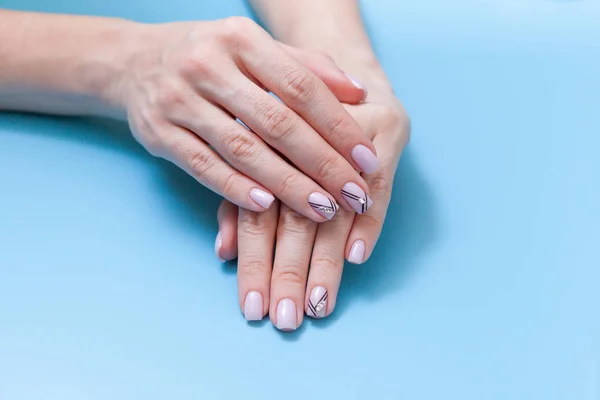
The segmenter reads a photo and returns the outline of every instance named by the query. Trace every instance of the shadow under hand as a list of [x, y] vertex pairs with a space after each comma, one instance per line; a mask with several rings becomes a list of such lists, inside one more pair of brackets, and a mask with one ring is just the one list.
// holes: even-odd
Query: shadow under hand
[[363, 298], [371, 302], [393, 291], [401, 289], [415, 272], [419, 262], [419, 257], [436, 239], [438, 224], [434, 196], [419, 170], [413, 153], [408, 148], [403, 155], [395, 179], [393, 192], [382, 234], [369, 261], [362, 265], [346, 264], [336, 305], [336, 310], [326, 319], [313, 322], [315, 326], [325, 326], [336, 321], [353, 300]]

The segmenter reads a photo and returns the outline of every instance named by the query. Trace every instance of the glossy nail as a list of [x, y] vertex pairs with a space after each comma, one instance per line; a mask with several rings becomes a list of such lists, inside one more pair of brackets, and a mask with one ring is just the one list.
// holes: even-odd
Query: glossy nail
[[348, 182], [343, 186], [342, 190], [342, 194], [345, 199], [348, 203], [358, 214], [362, 214], [367, 211], [370, 206], [374, 203], [369, 196], [365, 192], [365, 191], [356, 184], [352, 182]]
[[351, 152], [351, 156], [355, 162], [364, 173], [370, 174], [376, 171], [379, 165], [379, 161], [373, 152], [367, 147], [360, 144], [355, 146]]
[[255, 188], [250, 191], [250, 198], [256, 203], [264, 209], [268, 209], [274, 201], [274, 196], [260, 189]]
[[309, 204], [315, 211], [329, 220], [331, 220], [335, 214], [338, 208], [339, 208], [335, 202], [326, 196], [317, 192], [313, 192], [315, 193], [310, 194], [308, 201]]
[[327, 290], [323, 287], [318, 286], [313, 289], [310, 296], [308, 303], [307, 310], [307, 315], [316, 318], [321, 318], [325, 317], [327, 310], [327, 304], [328, 294]]
[[348, 262], [355, 264], [362, 264], [364, 260], [365, 252], [366, 247], [364, 241], [360, 240], [356, 240], [353, 244], [350, 250], [348, 258]]
[[221, 232], [219, 232], [216, 237], [214, 249], [216, 255], [221, 262], [225, 262], [226, 260], [221, 257], [220, 254], [220, 250], [222, 246], [223, 242], [222, 241], [222, 237]]
[[349, 74], [345, 73], [346, 77], [350, 80], [355, 87], [363, 91], [363, 96], [362, 101], [366, 100], [368, 93], [368, 91], [365, 85], [357, 79]]
[[297, 327], [297, 323], [296, 306], [294, 302], [290, 299], [283, 299], [278, 303], [277, 312], [277, 318], [276, 325], [277, 329], [284, 331], [294, 331]]
[[257, 321], [262, 320], [263, 316], [263, 301], [262, 296], [259, 292], [255, 291], [250, 291], [246, 296], [244, 306], [244, 313], [246, 321]]

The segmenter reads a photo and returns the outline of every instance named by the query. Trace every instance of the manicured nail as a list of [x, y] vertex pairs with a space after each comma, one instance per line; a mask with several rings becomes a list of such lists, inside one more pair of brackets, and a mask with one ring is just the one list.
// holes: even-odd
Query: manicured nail
[[376, 171], [379, 165], [379, 161], [373, 152], [367, 147], [360, 144], [355, 146], [351, 152], [351, 156], [355, 162], [364, 173], [370, 174]]
[[257, 321], [262, 320], [263, 316], [263, 302], [262, 295], [256, 291], [252, 291], [247, 294], [244, 305], [244, 309], [245, 319], [248, 321]]
[[310, 194], [308, 201], [309, 205], [317, 212], [329, 220], [331, 220], [335, 214], [338, 208], [339, 208], [335, 202], [326, 196], [317, 192], [315, 192]]
[[358, 214], [362, 214], [367, 211], [370, 206], [374, 203], [369, 196], [365, 192], [365, 191], [356, 184], [352, 182], [348, 182], [343, 186], [342, 190], [342, 194], [348, 203]]
[[260, 189], [255, 188], [250, 191], [250, 198], [256, 203], [264, 209], [268, 209], [274, 201], [274, 196]]
[[226, 260], [221, 257], [220, 254], [220, 250], [222, 246], [223, 243], [222, 240], [221, 232], [219, 232], [216, 237], [214, 250], [220, 262], [226, 262]]
[[353, 244], [350, 250], [348, 258], [348, 262], [355, 264], [362, 264], [364, 260], [365, 252], [365, 245], [364, 241], [360, 240], [356, 240]]
[[368, 92], [366, 86], [359, 81], [359, 80], [352, 76], [346, 73], [346, 77], [350, 80], [355, 87], [363, 91], [363, 97], [362, 101], [363, 101], [367, 98]]
[[327, 310], [327, 305], [328, 293], [326, 289], [320, 286], [314, 288], [311, 293], [308, 304], [307, 311], [307, 315], [316, 318], [321, 318], [325, 317]]
[[277, 312], [277, 321], [276, 325], [277, 329], [284, 331], [294, 331], [297, 327], [297, 321], [296, 306], [294, 302], [290, 299], [283, 299], [278, 303]]

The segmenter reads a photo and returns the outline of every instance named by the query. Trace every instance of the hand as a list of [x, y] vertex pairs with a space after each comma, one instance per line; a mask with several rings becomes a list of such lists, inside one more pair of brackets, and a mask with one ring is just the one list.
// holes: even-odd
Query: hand
[[[294, 330], [302, 323], [304, 310], [311, 317], [322, 318], [330, 314], [334, 309], [344, 264], [344, 255], [350, 263], [361, 264], [369, 258], [380, 234], [390, 200], [394, 176], [401, 153], [408, 141], [410, 128], [408, 118], [403, 108], [389, 89], [382, 85], [372, 85], [383, 89], [370, 93], [369, 97], [373, 102], [346, 107], [350, 113], [373, 140], [381, 161], [381, 167], [374, 173], [365, 177], [376, 203], [365, 215], [358, 215], [340, 210], [335, 219], [327, 223], [318, 225], [283, 205], [260, 214], [238, 208], [224, 200], [218, 212], [219, 228], [215, 249], [218, 256], [223, 259], [234, 259], [238, 253], [238, 295], [241, 309], [247, 320], [259, 320], [268, 312], [274, 325], [280, 330]], [[274, 263], [272, 256], [275, 247]]]
[[[361, 101], [365, 92], [329, 60], [328, 68], [315, 67], [317, 57], [309, 53], [281, 45], [251, 20], [237, 17], [220, 21], [166, 24], [147, 28], [145, 45], [130, 53], [126, 71], [110, 90], [110, 95], [125, 106], [134, 136], [153, 154], [172, 161], [206, 186], [240, 207], [259, 212], [269, 208], [275, 196], [296, 212], [316, 222], [321, 222], [331, 219], [341, 204], [344, 208], [362, 213], [371, 204], [366, 183], [356, 170], [371, 172], [379, 165], [371, 141], [330, 90], [348, 101]], [[266, 89], [277, 95], [282, 102], [267, 93]], [[357, 202], [356, 198], [364, 199], [366, 206]], [[310, 65], [318, 76], [301, 63]], [[241, 120], [249, 129], [236, 122], [235, 118]]]

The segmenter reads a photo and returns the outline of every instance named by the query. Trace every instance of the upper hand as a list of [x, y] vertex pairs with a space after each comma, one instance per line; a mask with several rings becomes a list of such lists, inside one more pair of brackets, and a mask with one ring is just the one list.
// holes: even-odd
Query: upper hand
[[[371, 140], [339, 102], [335, 95], [345, 101], [359, 102], [365, 94], [360, 85], [356, 85], [331, 61], [325, 66], [314, 62], [317, 56], [282, 45], [251, 20], [236, 17], [218, 21], [157, 25], [146, 28], [143, 44], [130, 53], [126, 71], [113, 87], [114, 97], [125, 106], [134, 136], [153, 154], [172, 161], [206, 186], [242, 208], [259, 212], [269, 208], [275, 196], [296, 212], [316, 222], [331, 219], [340, 205], [348, 210], [365, 211], [352, 200], [356, 194], [368, 199], [369, 187], [357, 171], [372, 172], [378, 163]], [[236, 118], [242, 121], [249, 129], [236, 122]], [[282, 102], [266, 92], [272, 91]]]

